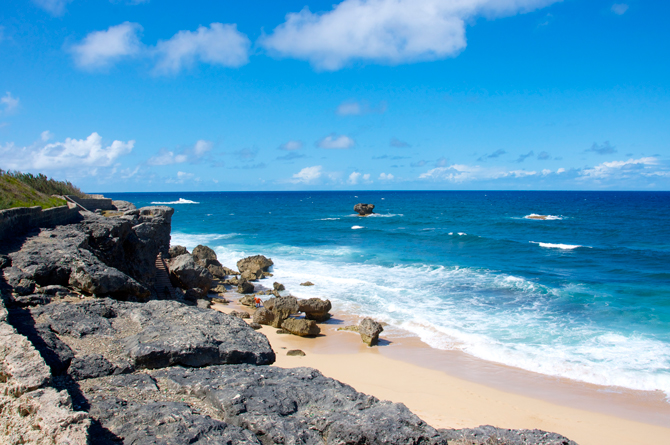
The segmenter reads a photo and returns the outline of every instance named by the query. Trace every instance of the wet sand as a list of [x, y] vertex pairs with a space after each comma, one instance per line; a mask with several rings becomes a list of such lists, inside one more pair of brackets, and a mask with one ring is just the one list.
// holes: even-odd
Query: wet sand
[[[403, 403], [434, 428], [462, 428], [489, 424], [504, 428], [535, 428], [559, 433], [581, 444], [653, 444], [670, 443], [670, 406], [663, 393], [636, 391], [586, 384], [562, 378], [554, 378], [477, 359], [458, 351], [442, 351], [431, 348], [416, 337], [403, 335], [396, 330], [389, 330], [389, 335], [381, 334], [379, 347], [367, 347], [356, 332], [337, 331], [337, 327], [358, 323], [358, 317], [333, 311], [333, 319], [321, 325], [322, 333], [318, 338], [304, 338], [278, 333], [276, 328], [264, 325], [260, 331], [267, 336], [277, 355], [275, 366], [286, 368], [305, 366], [316, 368], [325, 375], [350, 385], [359, 391], [387, 400]], [[225, 312], [245, 310], [252, 313], [254, 309], [241, 306], [234, 301], [227, 305], [214, 304], [213, 308]], [[299, 348], [307, 354], [303, 357], [286, 356], [286, 351]], [[226, 298], [235, 300], [239, 295], [231, 293]]]

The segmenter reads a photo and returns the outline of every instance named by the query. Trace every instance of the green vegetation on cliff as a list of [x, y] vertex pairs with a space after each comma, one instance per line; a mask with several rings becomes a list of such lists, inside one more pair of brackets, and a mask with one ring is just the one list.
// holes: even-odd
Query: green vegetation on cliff
[[52, 197], [52, 195], [74, 195], [83, 197], [86, 196], [81, 190], [68, 181], [57, 181], [42, 174], [34, 175], [29, 173], [13, 172], [7, 172], [0, 169], [0, 209], [4, 209], [18, 207], [24, 207], [39, 206], [44, 209], [58, 206], [65, 205], [65, 201], [61, 199]]

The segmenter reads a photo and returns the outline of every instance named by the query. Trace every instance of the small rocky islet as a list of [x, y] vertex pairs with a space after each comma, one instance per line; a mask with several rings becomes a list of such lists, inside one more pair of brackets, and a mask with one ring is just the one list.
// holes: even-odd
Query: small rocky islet
[[[219, 263], [213, 250], [200, 245], [190, 253], [182, 246], [170, 246], [171, 207], [134, 208], [131, 203], [115, 202], [118, 210], [104, 215], [84, 211], [78, 223], [34, 230], [0, 242], [0, 337], [0, 435], [3, 443], [66, 444], [405, 444], [494, 443], [517, 444], [575, 444], [562, 436], [537, 430], [506, 430], [488, 426], [463, 430], [433, 429], [401, 404], [378, 400], [310, 368], [285, 369], [271, 366], [277, 356], [266, 337], [254, 329], [266, 324], [300, 336], [316, 336], [320, 331], [318, 324], [329, 319], [332, 302], [316, 298], [302, 300], [290, 295], [280, 283], [258, 293], [269, 296], [247, 324], [242, 313], [226, 314], [209, 308], [212, 302], [227, 302], [221, 295], [233, 289], [245, 295], [240, 302], [255, 307], [255, 280], [271, 277], [272, 260], [260, 255], [239, 260], [236, 271]], [[366, 343], [375, 345], [383, 326], [367, 318], [350, 329], [359, 332]], [[289, 351], [290, 355], [302, 355], [300, 351]]]

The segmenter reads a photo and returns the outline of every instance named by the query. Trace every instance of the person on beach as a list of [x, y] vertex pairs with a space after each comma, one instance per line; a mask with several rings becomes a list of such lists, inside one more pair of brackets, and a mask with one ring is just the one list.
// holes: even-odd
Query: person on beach
[[255, 297], [255, 307], [258, 308], [262, 306], [262, 301], [261, 301], [260, 297], [256, 296]]

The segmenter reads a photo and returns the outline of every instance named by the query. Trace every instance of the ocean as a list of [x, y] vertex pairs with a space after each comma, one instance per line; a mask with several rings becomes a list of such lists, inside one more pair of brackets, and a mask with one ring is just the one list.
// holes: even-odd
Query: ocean
[[[385, 330], [388, 335], [415, 335], [434, 348], [460, 350], [475, 357], [539, 373], [596, 384], [643, 390], [660, 390], [670, 397], [670, 192], [606, 192], [411, 191], [339, 192], [247, 192], [107, 193], [108, 197], [132, 201], [137, 207], [161, 203], [174, 207], [172, 242], [191, 249], [200, 243], [213, 247], [223, 265], [234, 268], [239, 258], [260, 253], [274, 260], [272, 281], [280, 281], [295, 296], [329, 298], [335, 309], [371, 317], [389, 324]], [[362, 219], [352, 209], [358, 202], [374, 204], [376, 214]], [[298, 286], [306, 280], [317, 284], [311, 288]], [[547, 219], [535, 219], [532, 215], [545, 215]]]

